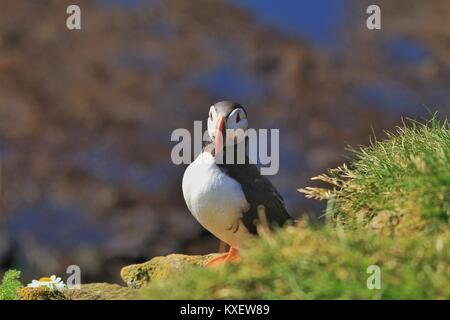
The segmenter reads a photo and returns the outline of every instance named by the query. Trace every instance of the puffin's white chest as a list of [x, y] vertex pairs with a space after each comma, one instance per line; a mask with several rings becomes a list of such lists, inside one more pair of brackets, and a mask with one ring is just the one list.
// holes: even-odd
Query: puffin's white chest
[[198, 156], [196, 160], [188, 166], [184, 174], [182, 186], [184, 198], [189, 209], [195, 218], [208, 230], [221, 240], [235, 247], [242, 237], [248, 234], [248, 232], [240, 220], [242, 213], [248, 209], [249, 205], [242, 190], [241, 185], [235, 180], [225, 175], [214, 162], [213, 156], [209, 152], [204, 152]]

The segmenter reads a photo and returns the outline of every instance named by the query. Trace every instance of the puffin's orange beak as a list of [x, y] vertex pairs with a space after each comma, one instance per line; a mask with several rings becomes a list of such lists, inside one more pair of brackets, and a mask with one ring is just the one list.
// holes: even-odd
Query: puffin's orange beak
[[224, 137], [223, 138], [224, 124], [224, 120], [223, 116], [220, 116], [218, 120], [218, 125], [216, 134], [215, 149], [215, 154], [220, 154], [218, 153], [222, 152], [223, 147], [223, 143]]

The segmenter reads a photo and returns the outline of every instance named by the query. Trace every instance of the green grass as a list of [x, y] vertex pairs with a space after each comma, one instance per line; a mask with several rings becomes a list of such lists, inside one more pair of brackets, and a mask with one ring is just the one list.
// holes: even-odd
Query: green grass
[[[153, 283], [137, 292], [136, 298], [153, 299], [450, 299], [450, 255], [448, 247], [450, 240], [448, 226], [449, 217], [450, 173], [450, 136], [447, 122], [441, 123], [434, 118], [426, 124], [412, 122], [389, 135], [387, 140], [374, 142], [371, 146], [355, 151], [355, 159], [349, 165], [330, 170], [328, 174], [319, 176], [321, 180], [331, 183], [332, 189], [307, 188], [302, 190], [310, 197], [327, 200], [329, 221], [325, 226], [313, 228], [303, 221], [272, 234], [265, 233], [259, 238], [252, 239], [246, 247], [241, 249], [242, 263], [211, 269], [201, 269], [195, 268], [164, 281]], [[381, 289], [368, 290], [366, 282], [369, 276], [366, 269], [371, 265], [378, 265], [381, 271]]]
[[388, 139], [383, 141], [376, 141], [369, 147], [362, 148], [354, 151], [356, 159], [348, 166], [344, 165], [334, 169], [330, 169], [327, 174], [321, 175], [312, 179], [324, 181], [332, 185], [332, 189], [311, 188], [301, 189], [308, 197], [330, 201], [328, 213], [331, 219], [339, 225], [355, 227], [367, 226], [377, 229], [382, 228], [389, 232], [403, 231], [407, 234], [415, 229], [432, 229], [441, 227], [443, 222], [447, 223], [450, 216], [450, 135], [447, 120], [443, 124], [435, 118], [424, 124], [409, 120], [409, 124], [398, 128], [396, 133], [388, 133]]
[[[401, 299], [450, 299], [450, 254], [448, 248], [450, 240], [448, 232], [432, 235], [419, 234], [412, 237], [398, 238], [390, 236], [381, 237], [376, 234], [359, 231], [338, 231], [332, 227], [316, 230], [306, 226], [295, 226], [279, 232], [272, 236], [261, 238], [251, 243], [251, 249], [242, 250], [242, 263], [235, 265], [230, 265], [214, 269], [193, 269], [163, 282], [154, 283], [138, 292], [137, 298], [150, 299]], [[371, 265], [378, 265], [381, 271], [381, 289], [367, 289], [367, 282], [369, 275], [366, 269]]]
[[20, 281], [20, 271], [14, 270], [10, 270], [6, 271], [3, 277], [2, 281], [0, 285], [0, 300], [12, 300], [16, 299], [16, 295], [17, 289], [21, 288], [23, 286], [21, 282]]

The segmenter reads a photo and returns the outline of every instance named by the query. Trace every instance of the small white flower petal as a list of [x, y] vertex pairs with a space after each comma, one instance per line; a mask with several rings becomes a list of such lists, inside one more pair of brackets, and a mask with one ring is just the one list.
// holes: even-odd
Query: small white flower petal
[[63, 284], [58, 284], [54, 287], [56, 287], [56, 290], [61, 291], [65, 289], [65, 285]]
[[31, 280], [33, 281], [26, 286], [28, 287], [35, 288], [40, 286], [41, 285], [39, 281], [37, 280]]

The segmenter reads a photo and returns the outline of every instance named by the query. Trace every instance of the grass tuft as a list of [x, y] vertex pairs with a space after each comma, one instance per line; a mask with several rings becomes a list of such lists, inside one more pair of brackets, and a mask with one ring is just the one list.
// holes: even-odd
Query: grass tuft
[[402, 231], [406, 233], [416, 229], [421, 230], [425, 228], [434, 229], [450, 219], [450, 133], [447, 121], [439, 122], [435, 117], [426, 123], [421, 123], [411, 120], [397, 129], [395, 133], [387, 133], [387, 140], [373, 142], [371, 146], [353, 150], [356, 159], [349, 166], [343, 165], [313, 179], [323, 181], [331, 185], [333, 189], [313, 188], [299, 189], [308, 197], [332, 202], [332, 209], [327, 212], [337, 224], [358, 228], [362, 225], [390, 232]]

